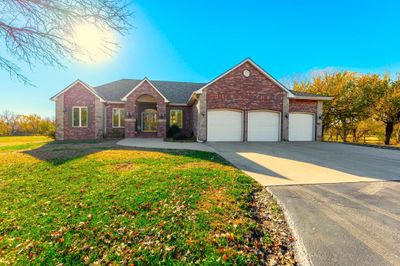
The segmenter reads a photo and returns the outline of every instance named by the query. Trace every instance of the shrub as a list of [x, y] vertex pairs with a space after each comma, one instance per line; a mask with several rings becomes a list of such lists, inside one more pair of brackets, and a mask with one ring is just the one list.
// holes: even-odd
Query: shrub
[[123, 130], [117, 129], [112, 129], [111, 136], [111, 138], [115, 138], [117, 139], [124, 138], [125, 136], [125, 134]]
[[173, 137], [178, 133], [180, 132], [180, 128], [175, 124], [174, 124], [172, 125], [171, 125], [167, 132], [167, 137], [171, 138], [172, 137]]
[[176, 140], [183, 140], [187, 138], [187, 137], [183, 132], [180, 132], [176, 133], [174, 136], [173, 134], [173, 139]]

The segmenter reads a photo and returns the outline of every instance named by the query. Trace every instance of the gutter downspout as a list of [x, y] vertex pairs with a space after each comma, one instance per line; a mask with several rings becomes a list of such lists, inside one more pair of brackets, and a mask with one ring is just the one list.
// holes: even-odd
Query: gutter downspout
[[107, 130], [107, 109], [109, 106], [110, 105], [106, 105], [104, 109], [104, 135], [106, 138]]

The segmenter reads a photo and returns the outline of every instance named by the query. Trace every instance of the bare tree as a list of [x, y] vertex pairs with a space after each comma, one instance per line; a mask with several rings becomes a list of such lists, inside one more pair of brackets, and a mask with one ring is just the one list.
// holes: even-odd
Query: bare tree
[[4, 134], [7, 135], [12, 135], [17, 129], [17, 125], [18, 115], [8, 110], [4, 110], [1, 114], [0, 112], [0, 121], [3, 122], [6, 127]]
[[0, 68], [6, 71], [11, 75], [24, 82], [29, 82], [28, 78], [23, 74], [21, 68], [17, 62], [23, 62], [28, 64], [31, 68], [38, 64], [64, 67], [63, 60], [73, 58], [80, 49], [74, 40], [70, 37], [75, 27], [81, 23], [88, 23], [93, 24], [102, 29], [115, 31], [122, 34], [126, 33], [130, 26], [129, 19], [131, 13], [125, 1], [117, 0], [2, 0], [0, 3], [0, 37], [4, 43], [5, 50], [0, 50]]

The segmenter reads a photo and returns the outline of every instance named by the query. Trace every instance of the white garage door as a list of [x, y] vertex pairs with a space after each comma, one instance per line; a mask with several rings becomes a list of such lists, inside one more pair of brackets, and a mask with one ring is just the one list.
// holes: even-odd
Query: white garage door
[[280, 114], [275, 112], [261, 111], [250, 111], [248, 114], [248, 141], [279, 141], [280, 123]]
[[243, 123], [242, 112], [237, 111], [219, 110], [209, 110], [207, 113], [207, 141], [242, 141], [242, 127]]
[[289, 116], [289, 141], [313, 141], [314, 139], [314, 115], [312, 114], [300, 113], [290, 113]]

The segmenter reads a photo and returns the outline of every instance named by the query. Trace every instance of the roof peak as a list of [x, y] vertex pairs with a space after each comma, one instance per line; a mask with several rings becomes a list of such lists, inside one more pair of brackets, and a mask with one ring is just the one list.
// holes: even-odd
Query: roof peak
[[205, 84], [208, 82], [201, 82], [185, 81], [181, 81], [167, 80], [153, 79], [146, 77], [145, 77], [142, 79], [127, 78], [123, 78], [115, 81], [126, 80], [141, 81], [146, 79], [152, 82], [163, 82], [180, 83], [184, 83], [201, 84]]

